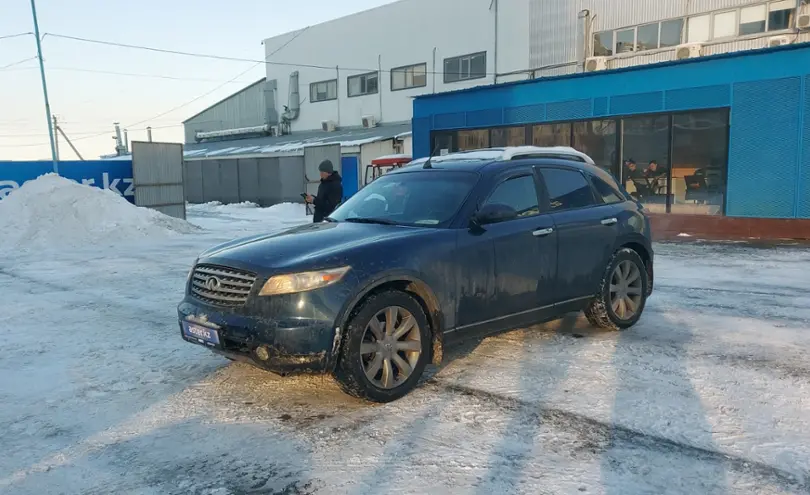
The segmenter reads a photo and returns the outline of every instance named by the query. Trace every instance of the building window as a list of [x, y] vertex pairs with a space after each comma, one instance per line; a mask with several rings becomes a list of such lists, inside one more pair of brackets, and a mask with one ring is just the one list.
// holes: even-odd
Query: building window
[[593, 56], [613, 56], [613, 31], [594, 33], [594, 41]]
[[444, 82], [449, 83], [477, 79], [486, 77], [486, 51], [478, 53], [445, 59], [444, 64]]
[[731, 11], [729, 12], [723, 12], [714, 14], [713, 19], [713, 25], [712, 38], [715, 39], [730, 38], [736, 36], [737, 32], [737, 11]]
[[781, 0], [769, 4], [768, 27], [768, 31], [772, 31], [783, 30], [791, 28], [796, 5], [795, 0]]
[[758, 5], [756, 6], [743, 8], [740, 12], [739, 29], [739, 35], [743, 36], [753, 34], [765, 32], [766, 26], [766, 5]]
[[673, 20], [661, 22], [660, 41], [659, 47], [663, 48], [668, 47], [673, 47], [681, 44], [684, 19], [677, 19]]
[[489, 129], [481, 129], [479, 130], [472, 130], [458, 131], [458, 151], [462, 151], [480, 149], [489, 147]]
[[333, 100], [337, 99], [337, 80], [330, 80], [310, 84], [310, 102], [317, 102]]
[[631, 29], [622, 30], [616, 32], [616, 47], [615, 51], [618, 55], [618, 53], [623, 53], [630, 52], [634, 51], [635, 41], [635, 28]]
[[562, 146], [571, 146], [571, 123], [563, 123], [561, 124], [550, 124], [534, 125], [532, 128], [532, 145], [541, 147]]
[[379, 77], [377, 72], [367, 73], [355, 76], [351, 76], [347, 79], [348, 95], [350, 97], [374, 94], [378, 93], [378, 81]]
[[691, 214], [718, 215], [723, 214], [723, 208], [726, 185], [726, 169], [728, 146], [728, 110], [722, 109], [674, 115], [672, 131], [672, 192], [670, 213]]
[[391, 69], [391, 90], [396, 91], [427, 86], [427, 67], [425, 63]]
[[526, 143], [526, 127], [509, 127], [507, 128], [496, 128], [491, 130], [490, 147], [524, 146]]
[[657, 23], [640, 26], [638, 27], [636, 49], [639, 51], [657, 49], [659, 45], [659, 30], [660, 24]]
[[667, 200], [669, 159], [670, 119], [669, 116], [642, 116], [622, 119], [622, 149], [623, 159], [622, 180], [627, 191], [643, 203], [648, 210], [654, 213], [667, 213]]
[[576, 122], [573, 125], [573, 138], [572, 147], [579, 151], [589, 155], [594, 161], [597, 166], [610, 173], [615, 173], [615, 166], [617, 161], [616, 150], [616, 120], [592, 120], [594, 121]]
[[711, 36], [710, 28], [711, 28], [711, 15], [703, 15], [701, 16], [692, 17], [688, 19], [687, 32], [687, 39], [689, 43], [695, 43], [708, 41]]

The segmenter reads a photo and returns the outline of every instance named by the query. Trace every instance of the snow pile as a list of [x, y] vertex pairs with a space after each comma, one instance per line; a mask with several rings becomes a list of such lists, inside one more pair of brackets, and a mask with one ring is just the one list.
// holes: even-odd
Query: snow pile
[[56, 248], [122, 241], [132, 241], [147, 237], [165, 236], [177, 233], [194, 232], [197, 228], [182, 220], [173, 218], [156, 211], [135, 206], [113, 191], [82, 185], [54, 174], [47, 174], [25, 184], [0, 202], [0, 250], [51, 246]]
[[228, 232], [234, 236], [256, 233], [264, 233], [271, 232], [313, 221], [312, 217], [306, 215], [306, 206], [302, 203], [282, 203], [266, 208], [262, 208], [250, 202], [225, 204], [216, 201], [202, 204], [190, 204], [186, 206], [190, 223], [211, 231]]
[[224, 204], [219, 201], [211, 201], [211, 202], [199, 204], [193, 204], [187, 203], [187, 210], [190, 210], [201, 213], [221, 213], [235, 211], [233, 212], [240, 211], [244, 209], [255, 208], [259, 208], [259, 205], [255, 203], [247, 201], [239, 203]]

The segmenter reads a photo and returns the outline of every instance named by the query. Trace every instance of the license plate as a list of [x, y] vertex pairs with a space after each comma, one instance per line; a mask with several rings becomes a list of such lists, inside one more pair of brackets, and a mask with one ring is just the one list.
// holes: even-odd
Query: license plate
[[219, 336], [217, 330], [199, 325], [185, 322], [183, 322], [182, 325], [183, 335], [199, 344], [211, 346], [218, 346], [220, 343]]

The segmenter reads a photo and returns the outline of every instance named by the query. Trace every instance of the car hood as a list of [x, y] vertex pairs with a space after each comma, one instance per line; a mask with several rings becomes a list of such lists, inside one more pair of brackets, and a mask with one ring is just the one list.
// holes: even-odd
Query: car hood
[[342, 263], [342, 257], [352, 249], [371, 244], [422, 235], [433, 230], [428, 228], [340, 222], [332, 223], [307, 224], [276, 233], [259, 235], [234, 240], [214, 247], [200, 254], [200, 261], [220, 262], [224, 263], [233, 262], [241, 266], [250, 266], [266, 268], [276, 268], [321, 262], [325, 264]]

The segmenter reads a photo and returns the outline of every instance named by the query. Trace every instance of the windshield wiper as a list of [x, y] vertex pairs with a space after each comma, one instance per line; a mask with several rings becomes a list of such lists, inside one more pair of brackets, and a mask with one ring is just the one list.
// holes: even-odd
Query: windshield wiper
[[327, 217], [324, 219], [326, 222], [333, 223], [338, 223], [338, 220], [335, 219], [331, 217]]
[[344, 220], [345, 222], [356, 223], [378, 224], [387, 225], [398, 225], [398, 223], [394, 221], [386, 219], [376, 218], [364, 218], [356, 217], [354, 218], [348, 218]]

